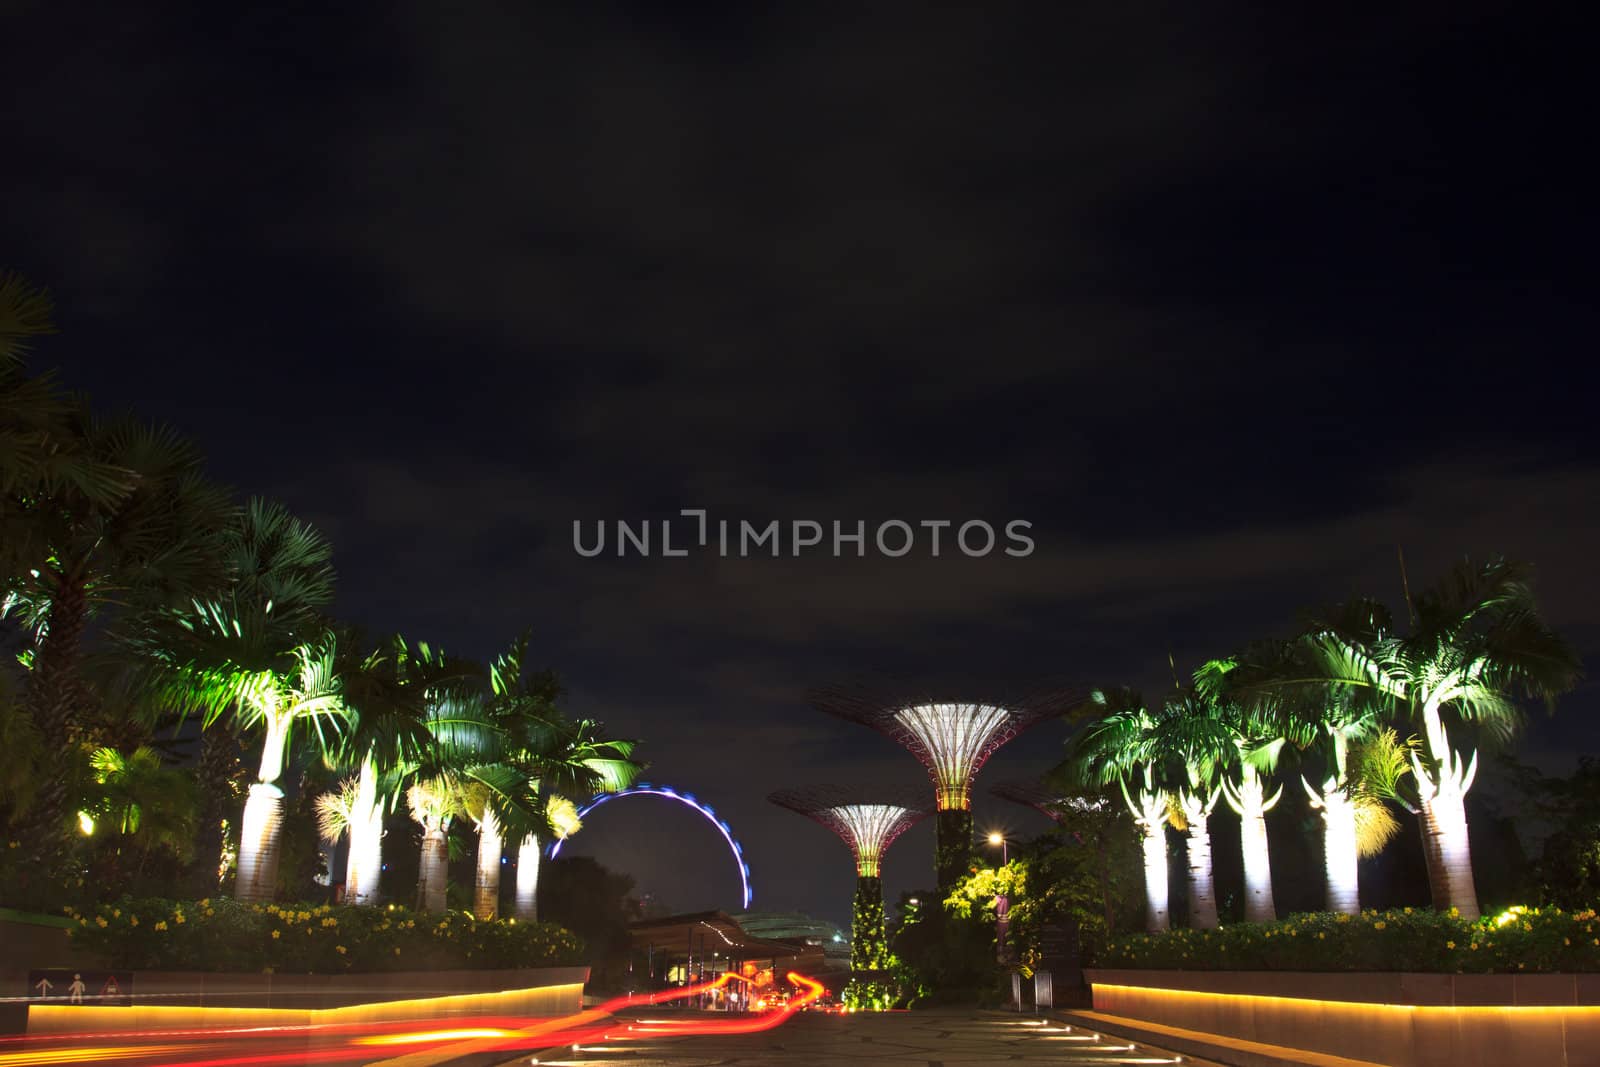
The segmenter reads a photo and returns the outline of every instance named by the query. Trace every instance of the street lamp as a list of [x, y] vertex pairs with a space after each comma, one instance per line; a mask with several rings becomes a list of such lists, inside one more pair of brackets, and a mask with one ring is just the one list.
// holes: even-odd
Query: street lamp
[[[995, 898], [997, 957], [1001, 962], [1005, 962], [1007, 958], [1008, 900], [1004, 894], [997, 894]], [[989, 834], [987, 839], [990, 846], [999, 846], [1002, 851], [1002, 866], [1008, 865], [1008, 841], [1001, 832], [995, 831]]]

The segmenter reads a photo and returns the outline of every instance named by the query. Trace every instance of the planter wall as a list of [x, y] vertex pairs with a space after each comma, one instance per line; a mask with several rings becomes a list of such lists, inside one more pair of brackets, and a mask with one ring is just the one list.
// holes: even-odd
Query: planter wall
[[456, 1018], [484, 1015], [552, 1017], [580, 1012], [588, 967], [489, 971], [454, 971], [335, 975], [220, 974], [197, 972], [134, 972], [131, 1007], [43, 1004], [30, 1004], [27, 1025], [29, 1034], [131, 1029], [163, 1029], [257, 1024], [306, 1025]]
[[1217, 1035], [1399, 1067], [1494, 1067], [1508, 1064], [1571, 1065], [1600, 1063], [1600, 975], [1453, 975], [1398, 972], [1366, 973], [1236, 972], [1094, 969], [1086, 971], [1096, 1012]]

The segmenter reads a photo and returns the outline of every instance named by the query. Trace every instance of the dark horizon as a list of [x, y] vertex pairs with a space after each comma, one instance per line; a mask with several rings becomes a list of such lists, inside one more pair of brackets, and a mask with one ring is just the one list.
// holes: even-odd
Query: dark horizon
[[[0, 261], [54, 292], [59, 330], [33, 357], [108, 411], [125, 406], [193, 436], [222, 482], [284, 503], [334, 541], [339, 617], [486, 658], [531, 626], [535, 660], [561, 672], [571, 709], [645, 741], [649, 779], [695, 793], [724, 813], [748, 851], [759, 908], [847, 916], [852, 869], [838, 840], [763, 799], [780, 786], [927, 782], [921, 768], [886, 739], [813, 712], [806, 691], [864, 677], [904, 679], [927, 691], [1020, 687], [1049, 678], [1162, 691], [1205, 659], [1292, 628], [1300, 610], [1363, 593], [1400, 605], [1399, 549], [1418, 589], [1466, 554], [1533, 561], [1545, 614], [1592, 666], [1600, 652], [1600, 473], [1588, 289], [1580, 281], [1592, 196], [1581, 156], [1580, 32], [1555, 17], [1488, 3], [1360, 20], [1319, 12], [1040, 13], [1010, 20], [862, 12], [829, 24], [802, 8], [600, 6], [580, 13], [441, 12], [419, 5], [318, 14], [63, 9], [34, 1], [13, 6], [13, 107]], [[887, 557], [580, 556], [572, 524], [675, 520], [685, 507], [748, 522], [1029, 521], [1033, 553]], [[592, 854], [686, 911], [730, 902], [733, 862], [690, 812], [600, 812], [565, 854]], [[1600, 688], [1592, 674], [1551, 719], [1533, 711], [1519, 755], [1560, 774], [1600, 746]], [[1046, 722], [999, 751], [976, 783], [977, 827], [1044, 828], [1043, 818], [987, 795], [993, 783], [1033, 777], [1059, 757], [1066, 729]], [[931, 883], [932, 829], [924, 823], [889, 850], [885, 898]]]

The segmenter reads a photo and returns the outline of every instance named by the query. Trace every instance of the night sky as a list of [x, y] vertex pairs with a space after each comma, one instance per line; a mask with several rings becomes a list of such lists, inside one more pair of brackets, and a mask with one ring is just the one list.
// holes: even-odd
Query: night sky
[[[62, 331], [38, 355], [105, 408], [122, 404], [191, 433], [238, 492], [281, 498], [335, 541], [343, 617], [484, 657], [530, 626], [537, 655], [565, 676], [571, 709], [646, 740], [650, 779], [693, 791], [728, 816], [752, 863], [757, 906], [846, 918], [852, 868], [832, 835], [764, 802], [769, 790], [817, 782], [924, 782], [920, 768], [886, 740], [808, 709], [805, 690], [862, 677], [981, 690], [1065, 679], [1159, 690], [1207, 656], [1292, 627], [1299, 609], [1362, 592], [1400, 603], [1399, 545], [1419, 585], [1463, 554], [1500, 552], [1538, 564], [1545, 610], [1594, 667], [1600, 652], [1593, 286], [1579, 281], [1594, 246], [1588, 35], [1544, 12], [1463, 4], [1345, 19], [1320, 12], [1170, 5], [819, 14], [811, 6], [586, 4], [584, 13], [402, 3], [304, 14], [185, 5], [11, 3], [4, 4], [5, 119], [0, 262], [53, 289]], [[1029, 520], [1038, 549], [1028, 558], [910, 555], [581, 559], [572, 548], [572, 522], [663, 520], [695, 506], [732, 521]], [[600, 810], [574, 842], [679, 909], [735, 904], [733, 869], [713, 831], [687, 812], [634, 800]], [[979, 780], [978, 824], [1032, 834], [1044, 820], [986, 795], [989, 784], [1032, 775], [1058, 757], [1066, 728], [1049, 722], [999, 754]], [[1522, 751], [1557, 771], [1599, 745], [1600, 686], [1591, 681], [1530, 730]], [[925, 824], [889, 852], [885, 895], [931, 882], [932, 830]]]

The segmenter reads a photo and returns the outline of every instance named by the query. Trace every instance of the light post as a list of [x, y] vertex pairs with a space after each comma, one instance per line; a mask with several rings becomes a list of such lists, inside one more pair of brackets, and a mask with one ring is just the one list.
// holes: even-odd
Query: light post
[[[1002, 964], [1007, 958], [1008, 907], [1009, 903], [1005, 895], [997, 894], [995, 899], [997, 958]], [[1002, 867], [1008, 866], [1008, 841], [1001, 832], [991, 832], [988, 836], [988, 843], [992, 846], [998, 845], [1002, 850]]]

